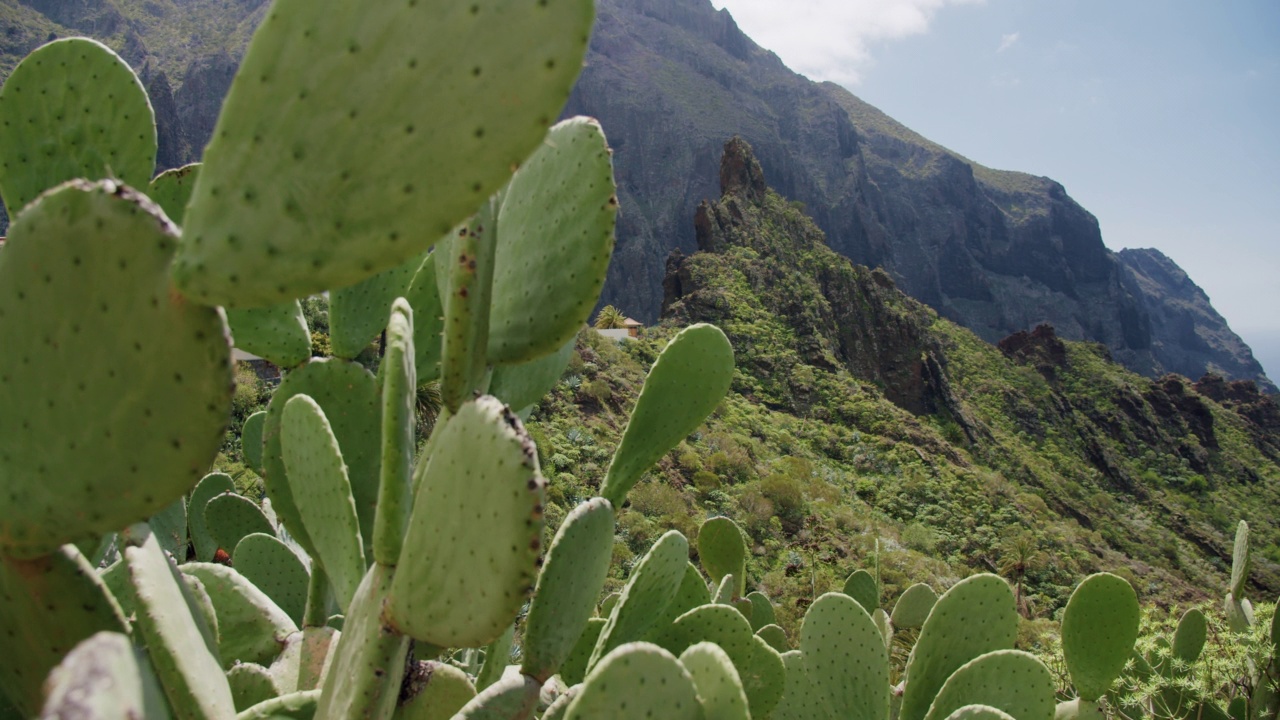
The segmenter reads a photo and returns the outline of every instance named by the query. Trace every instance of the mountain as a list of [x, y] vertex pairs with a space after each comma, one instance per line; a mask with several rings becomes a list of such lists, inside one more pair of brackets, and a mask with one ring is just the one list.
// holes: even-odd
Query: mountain
[[[988, 169], [919, 136], [837, 85], [807, 81], [746, 36], [726, 11], [716, 11], [708, 0], [598, 0], [598, 21], [584, 71], [565, 112], [599, 117], [614, 148], [621, 207], [617, 245], [603, 299], [642, 319], [653, 320], [660, 310], [665, 256], [674, 248], [692, 252], [696, 241], [689, 220], [701, 199], [718, 196], [714, 181], [722, 142], [737, 134], [750, 141], [779, 194], [801, 203], [838, 252], [860, 264], [881, 268], [906, 292], [989, 342], [1046, 323], [1061, 337], [1104, 343], [1125, 366], [1152, 378], [1173, 370], [1196, 379], [1209, 370], [1275, 390], [1247, 347], [1193, 286], [1151, 277], [1105, 247], [1096, 219], [1049, 178]], [[7, 69], [25, 52], [52, 35], [84, 33], [104, 40], [138, 68], [155, 100], [161, 136], [161, 166], [178, 165], [198, 158], [251, 30], [266, 8], [263, 0], [0, 0], [0, 60]]]
[[724, 146], [716, 199], [700, 203], [691, 226], [696, 250], [673, 252], [665, 262], [663, 321], [638, 341], [619, 345], [584, 331], [566, 376], [536, 408], [528, 424], [553, 487], [547, 514], [554, 519], [599, 485], [647, 365], [674, 331], [693, 322], [714, 322], [727, 333], [735, 350], [737, 368], [731, 392], [706, 425], [662, 460], [620, 513], [618, 557], [625, 561], [670, 527], [691, 533], [696, 519], [721, 514], [733, 517], [753, 539], [748, 581], [779, 601], [781, 623], [793, 628], [806, 603], [875, 557], [890, 595], [921, 579], [945, 585], [976, 570], [995, 571], [1020, 538], [1042, 554], [1025, 579], [1031, 615], [1049, 616], [1066, 601], [1076, 577], [1104, 569], [1127, 577], [1146, 600], [1167, 604], [1221, 597], [1237, 519], [1249, 521], [1257, 553], [1251, 580], [1264, 598], [1280, 590], [1280, 527], [1273, 509], [1280, 496], [1280, 405], [1250, 382], [1211, 376], [1195, 384], [1177, 374], [1149, 380], [1123, 368], [1097, 343], [1062, 340], [1048, 325], [1014, 333], [994, 346], [901, 291], [886, 271], [857, 265], [830, 248], [825, 235], [797, 204], [773, 191], [749, 144], [736, 138]]

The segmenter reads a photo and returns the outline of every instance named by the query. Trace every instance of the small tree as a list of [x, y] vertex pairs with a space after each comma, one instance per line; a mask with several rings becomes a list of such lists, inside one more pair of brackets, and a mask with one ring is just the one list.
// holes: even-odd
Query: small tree
[[626, 318], [624, 314], [617, 308], [611, 305], [607, 305], [598, 313], [594, 326], [598, 329], [623, 329]]

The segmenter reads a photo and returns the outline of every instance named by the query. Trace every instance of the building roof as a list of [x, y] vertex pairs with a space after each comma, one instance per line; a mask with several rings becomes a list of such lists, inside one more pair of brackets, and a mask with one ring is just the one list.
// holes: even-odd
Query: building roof
[[623, 325], [625, 328], [640, 327], [644, 327], [643, 323], [628, 317], [623, 321]]

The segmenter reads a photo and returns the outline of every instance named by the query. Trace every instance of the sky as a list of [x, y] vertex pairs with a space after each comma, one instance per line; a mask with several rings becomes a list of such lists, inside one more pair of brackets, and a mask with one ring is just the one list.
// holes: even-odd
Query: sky
[[1273, 380], [1280, 380], [1280, 1], [1265, 0], [711, 0], [717, 8], [727, 7], [747, 34], [811, 80], [834, 80], [920, 134], [983, 165], [1052, 177], [1099, 219], [1105, 243], [1113, 249], [1154, 246], [1175, 260], [1210, 297], [1215, 307], [1251, 346]]

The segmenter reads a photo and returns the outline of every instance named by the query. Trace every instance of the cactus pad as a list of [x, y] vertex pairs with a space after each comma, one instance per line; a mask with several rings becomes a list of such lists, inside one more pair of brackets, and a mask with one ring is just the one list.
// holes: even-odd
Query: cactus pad
[[[713, 602], [726, 605], [733, 605], [733, 591], [736, 584], [735, 577], [731, 574], [723, 576], [713, 593]], [[745, 614], [743, 618], [748, 618]]]
[[698, 550], [701, 563], [713, 583], [719, 584], [726, 575], [733, 574], [732, 598], [736, 598], [745, 596], [747, 546], [741, 530], [735, 522], [726, 517], [715, 517], [707, 520], [701, 525], [698, 536]]
[[266, 667], [254, 663], [240, 663], [231, 668], [226, 674], [236, 710], [241, 711], [281, 695]]
[[206, 527], [219, 547], [230, 554], [244, 537], [250, 534], [259, 533], [274, 535], [274, 529], [258, 505], [246, 498], [233, 492], [227, 492], [214, 497], [205, 505], [204, 512]]
[[236, 720], [278, 720], [285, 718], [300, 720], [308, 720], [317, 715], [317, 707], [320, 694], [319, 689], [310, 691], [299, 691], [290, 693], [264, 701], [245, 710], [236, 715]]
[[[657, 642], [660, 637], [677, 618], [693, 609], [712, 602], [705, 578], [693, 563], [686, 563], [685, 573], [675, 596], [668, 604], [660, 617], [642, 639], [651, 642]], [[612, 608], [606, 609], [602, 607], [602, 612], [607, 615]], [[608, 605], [609, 598], [605, 598]]]
[[188, 524], [196, 561], [207, 562], [212, 560], [218, 548], [218, 542], [209, 531], [205, 518], [205, 509], [210, 500], [219, 495], [236, 491], [234, 481], [225, 473], [215, 472], [203, 477], [191, 493], [188, 502]]
[[330, 579], [339, 607], [345, 612], [365, 573], [366, 563], [360, 526], [342, 454], [323, 410], [310, 396], [300, 394], [292, 397], [286, 404], [281, 423], [281, 445], [292, 495], [316, 550], [314, 557]]
[[185, 210], [200, 169], [200, 163], [193, 163], [182, 167], [164, 171], [152, 179], [147, 189], [147, 194], [164, 212], [173, 223], [181, 226], [185, 214]]
[[169, 718], [169, 709], [147, 657], [134, 648], [127, 636], [112, 632], [100, 632], [85, 640], [75, 647], [49, 676], [47, 696], [41, 718]]
[[507, 182], [512, 172], [535, 148], [562, 107], [579, 72], [594, 14], [591, 0], [521, 3], [421, 1], [388, 5], [373, 13], [367, 6], [320, 4], [307, 0], [276, 1], [253, 37], [220, 115], [188, 213], [182, 253], [175, 266], [175, 276], [190, 295], [208, 304], [270, 304], [353, 283], [408, 260], [449, 230]]
[[835, 720], [828, 709], [821, 693], [809, 679], [803, 654], [797, 650], [782, 653], [785, 671], [785, 687], [783, 695], [772, 716], [772, 720]]
[[336, 647], [316, 716], [322, 718], [389, 717], [399, 694], [410, 639], [387, 627], [382, 618], [382, 612], [392, 580], [393, 570], [375, 563], [364, 578], [353, 599], [344, 626], [343, 634]]
[[540, 358], [516, 365], [508, 365], [495, 367], [488, 391], [514, 409], [525, 408], [539, 401], [552, 389], [562, 376], [574, 352], [576, 341], [574, 336], [557, 351]]
[[1249, 525], [1242, 519], [1238, 524], [1233, 547], [1232, 566], [1229, 591], [1237, 600], [1242, 600], [1244, 596], [1245, 583], [1247, 582], [1250, 569], [1251, 560], [1249, 544]]
[[179, 567], [183, 573], [200, 580], [212, 601], [217, 618], [219, 653], [225, 667], [229, 667], [236, 661], [268, 664], [280, 653], [286, 638], [299, 630], [290, 617], [265, 594], [234, 569], [219, 564], [194, 562]]
[[1195, 607], [1186, 611], [1180, 619], [1176, 629], [1172, 647], [1173, 656], [1189, 664], [1196, 662], [1200, 656], [1207, 639], [1208, 629], [1207, 619], [1202, 611]]
[[661, 637], [660, 645], [673, 652], [680, 652], [697, 643], [705, 641], [714, 643], [726, 652], [737, 669], [753, 715], [766, 718], [780, 698], [784, 688], [783, 675], [784, 670], [780, 656], [765, 642], [753, 634], [748, 623], [740, 613], [727, 605], [704, 605], [682, 615]]
[[531, 718], [538, 704], [541, 684], [532, 678], [520, 675], [515, 675], [504, 678], [480, 692], [453, 716], [455, 720], [504, 720], [508, 718]]
[[74, 546], [67, 545], [47, 556], [28, 561], [0, 557], [0, 637], [4, 638], [4, 652], [0, 654], [0, 692], [9, 697], [27, 717], [39, 711], [42, 696], [41, 685], [49, 671], [78, 643], [101, 631], [124, 632], [125, 624], [118, 607], [93, 569]]
[[930, 707], [925, 720], [945, 720], [955, 711], [967, 705], [982, 704], [997, 708], [1020, 720], [1053, 720], [1055, 705], [1055, 682], [1047, 667], [1033, 655], [1019, 650], [1001, 650], [982, 655], [965, 664], [949, 677]]
[[633, 570], [600, 635], [588, 666], [589, 670], [615, 648], [644, 636], [661, 616], [680, 588], [688, 565], [688, 544], [686, 538], [677, 531], [667, 531], [651, 548]]
[[650, 370], [602, 485], [601, 494], [619, 508], [627, 494], [643, 473], [675, 445], [699, 427], [720, 402], [730, 387], [734, 368], [733, 351], [724, 333], [712, 325], [696, 324], [681, 331], [668, 345]]
[[690, 647], [683, 652], [679, 659], [694, 681], [699, 701], [701, 702], [706, 720], [750, 720], [747, 699], [738, 673], [728, 655], [717, 645], [707, 642], [701, 642]]
[[945, 720], [1015, 720], [1012, 716], [1000, 709], [985, 705], [976, 704], [965, 706], [957, 709], [948, 716]]
[[263, 432], [267, 414], [265, 410], [254, 413], [244, 420], [241, 431], [241, 445], [246, 464], [260, 476], [264, 473], [263, 464]]
[[891, 617], [892, 625], [899, 628], [918, 628], [922, 627], [937, 600], [937, 596], [931, 587], [923, 583], [917, 583], [907, 588], [895, 603]]
[[69, 183], [33, 202], [14, 222], [0, 262], [0, 346], [8, 349], [0, 358], [0, 482], [0, 545], [10, 556], [31, 557], [52, 551], [65, 542], [115, 530], [152, 515], [190, 490], [215, 456], [228, 422], [232, 381], [230, 350], [218, 311], [190, 304], [172, 291], [166, 274], [177, 233], [147, 198], [111, 181]]
[[889, 669], [888, 656], [880, 631], [875, 627], [867, 610], [847, 595], [829, 593], [822, 596], [808, 609], [802, 625], [800, 645], [809, 680], [825, 700], [829, 713], [835, 717], [863, 720], [887, 720], [889, 716]]
[[987, 652], [1011, 648], [1016, 640], [1018, 620], [1012, 591], [1004, 580], [992, 574], [980, 574], [961, 581], [941, 596], [924, 624], [906, 668], [900, 720], [923, 720], [931, 704], [949, 676], [967, 662]]
[[535, 450], [522, 424], [496, 399], [486, 396], [463, 405], [441, 430], [435, 449], [428, 461], [420, 464], [414, 481], [417, 492], [404, 545], [415, 552], [402, 554], [390, 595], [386, 615], [397, 628], [419, 640], [443, 647], [476, 647], [498, 637], [513, 620], [533, 587], [541, 545], [544, 480], [539, 472]]
[[209, 651], [186, 599], [177, 569], [173, 567], [153, 535], [145, 534], [138, 545], [125, 548], [125, 556], [135, 593], [137, 625], [171, 705], [182, 719], [201, 720], [208, 718], [230, 718], [234, 713], [234, 702], [231, 691], [217, 659]]
[[758, 631], [762, 628], [776, 622], [776, 618], [773, 605], [769, 598], [761, 592], [754, 591], [746, 595], [746, 599], [752, 603], [752, 611], [749, 618], [753, 630]]
[[415, 451], [415, 435], [417, 388], [413, 340], [413, 310], [403, 298], [398, 298], [393, 303], [386, 329], [384, 355], [379, 366], [382, 408], [380, 499], [376, 511], [373, 543], [374, 561], [393, 566], [398, 559], [407, 525], [412, 502], [411, 478]]
[[774, 624], [768, 624], [756, 630], [756, 634], [779, 653], [785, 653], [791, 650], [789, 641], [784, 630], [781, 626]]
[[522, 363], [552, 353], [574, 337], [586, 322], [601, 292], [614, 242], [614, 226], [618, 209], [610, 152], [600, 125], [593, 119], [577, 117], [554, 125], [541, 145], [516, 172], [504, 193], [498, 220], [498, 243], [494, 274], [494, 289], [489, 327], [488, 358], [495, 364]]
[[1126, 580], [1108, 573], [1098, 573], [1086, 578], [1074, 591], [1064, 611], [1061, 630], [1064, 658], [1079, 696], [1084, 700], [1095, 701], [1103, 695], [1123, 669], [1130, 656], [1139, 631], [1140, 610], [1136, 593]]
[[695, 686], [692, 678], [675, 656], [659, 647], [646, 643], [630, 643], [618, 647], [602, 659], [587, 677], [578, 695], [570, 704], [565, 716], [566, 720], [595, 720], [600, 717], [616, 720], [646, 720], [659, 717], [670, 720], [698, 720], [703, 717]]
[[273, 507], [290, 533], [309, 555], [316, 556], [316, 552], [298, 509], [289, 484], [281, 447], [281, 426], [285, 405], [294, 395], [307, 394], [322, 408], [341, 449], [360, 521], [361, 537], [368, 540], [372, 538], [380, 472], [380, 404], [375, 377], [360, 365], [345, 360], [313, 360], [286, 374], [269, 403], [263, 432], [264, 440], [263, 459], [265, 486]]
[[607, 619], [597, 617], [588, 620], [583, 631], [560, 668], [559, 674], [561, 679], [568, 685], [575, 685], [581, 683], [585, 677], [589, 661], [600, 634], [606, 623]]
[[0, 155], [0, 191], [11, 219], [44, 191], [77, 177], [91, 180], [118, 179], [134, 187], [146, 187], [156, 164], [157, 142], [154, 114], [142, 84], [124, 61], [103, 44], [83, 37], [53, 41], [35, 50], [16, 66], [0, 90]]
[[594, 609], [595, 601], [607, 576], [613, 548], [614, 514], [609, 502], [601, 498], [593, 498], [574, 508], [564, 520], [550, 547], [525, 624], [523, 673], [544, 682], [555, 673], [572, 650]]
[[246, 352], [259, 356], [284, 369], [296, 367], [311, 357], [311, 341], [310, 332], [299, 302], [294, 300], [266, 307], [226, 311], [227, 321], [231, 330], [235, 347]]
[[309, 573], [297, 555], [273, 535], [254, 533], [244, 537], [235, 547], [232, 556], [233, 565], [244, 577], [270, 597], [296, 624], [301, 625], [306, 603]]
[[432, 661], [420, 661], [411, 667], [403, 685], [404, 689], [394, 717], [400, 720], [449, 720], [470, 701], [476, 696], [477, 692], [465, 672], [449, 664]]
[[330, 339], [333, 355], [353, 360], [385, 328], [392, 304], [395, 299], [406, 295], [413, 279], [426, 258], [426, 253], [413, 256], [402, 263], [350, 286], [331, 291], [329, 309]]
[[424, 260], [415, 274], [405, 296], [413, 311], [414, 325], [413, 331], [414, 361], [418, 383], [425, 383], [439, 378], [441, 357], [444, 308], [437, 284], [435, 252]]
[[185, 498], [180, 498], [147, 520], [148, 525], [156, 536], [163, 550], [176, 557], [185, 559], [187, 554], [188, 539], [187, 520], [187, 504]]
[[846, 580], [843, 586], [842, 593], [852, 598], [859, 603], [868, 614], [872, 613], [879, 605], [879, 587], [873, 575], [865, 570], [859, 569], [852, 573]]

